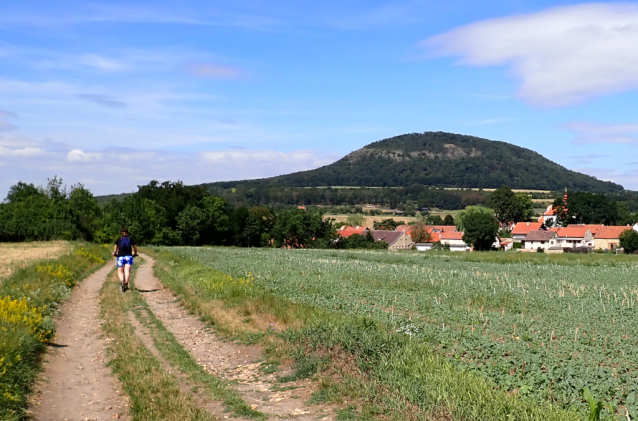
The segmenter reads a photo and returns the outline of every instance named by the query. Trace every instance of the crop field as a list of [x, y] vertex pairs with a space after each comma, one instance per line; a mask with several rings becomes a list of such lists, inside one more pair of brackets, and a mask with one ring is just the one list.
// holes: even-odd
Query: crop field
[[52, 241], [48, 242], [16, 243], [0, 243], [0, 278], [6, 277], [18, 268], [31, 261], [36, 260], [41, 260], [52, 259], [70, 251], [71, 247], [67, 242], [61, 241]]
[[613, 404], [624, 417], [638, 418], [638, 322], [636, 318], [638, 295], [638, 260], [624, 256], [521, 256], [517, 254], [428, 254], [355, 251], [244, 249], [221, 248], [172, 248], [174, 252], [237, 277], [251, 277], [269, 291], [295, 301], [318, 306], [333, 311], [366, 315], [390, 326], [398, 334], [407, 335], [411, 341], [424, 341], [436, 348], [457, 366], [489, 379], [492, 384], [522, 398], [542, 402], [548, 406], [585, 410], [580, 389], [587, 387], [596, 398]]

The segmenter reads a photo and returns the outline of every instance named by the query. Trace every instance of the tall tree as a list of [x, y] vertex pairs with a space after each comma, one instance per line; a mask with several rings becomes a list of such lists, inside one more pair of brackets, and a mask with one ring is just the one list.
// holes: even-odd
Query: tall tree
[[497, 220], [504, 226], [508, 223], [513, 222], [520, 222], [527, 221], [533, 216], [533, 203], [530, 196], [524, 193], [514, 193], [508, 186], [504, 186], [495, 190], [492, 194], [490, 200], [490, 206], [494, 211]]
[[475, 209], [471, 209], [464, 214], [463, 219], [464, 232], [463, 239], [466, 244], [471, 244], [475, 250], [490, 250], [498, 232], [499, 226], [498, 222], [494, 216], [486, 212], [480, 211]]

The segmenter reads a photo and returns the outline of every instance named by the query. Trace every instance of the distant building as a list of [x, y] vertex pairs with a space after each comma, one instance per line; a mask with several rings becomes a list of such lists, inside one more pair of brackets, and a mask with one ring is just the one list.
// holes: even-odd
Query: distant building
[[372, 230], [371, 233], [375, 241], [385, 241], [388, 245], [388, 250], [408, 250], [412, 248], [413, 242], [410, 236], [406, 232], [402, 231], [378, 230]]
[[345, 238], [349, 237], [354, 234], [365, 235], [368, 228], [364, 226], [351, 227], [349, 226], [344, 226], [337, 230], [337, 233], [340, 237]]
[[515, 226], [511, 233], [512, 233], [512, 237], [515, 242], [521, 242], [531, 232], [540, 230], [544, 226], [542, 222], [518, 222]]
[[462, 232], [442, 232], [441, 235], [441, 241], [440, 239], [442, 245], [448, 245], [451, 251], [469, 251], [470, 247], [463, 241], [463, 237], [464, 233]]
[[521, 248], [528, 250], [536, 250], [539, 248], [546, 250], [550, 249], [552, 247], [559, 247], [557, 243], [558, 241], [558, 234], [554, 231], [541, 231], [537, 230], [535, 231], [531, 231], [521, 242], [523, 247]]
[[553, 228], [549, 230], [557, 233], [557, 238], [556, 242], [558, 247], [567, 248], [585, 247], [592, 248], [594, 247], [594, 237], [589, 228], [578, 226], [577, 227], [557, 228]]

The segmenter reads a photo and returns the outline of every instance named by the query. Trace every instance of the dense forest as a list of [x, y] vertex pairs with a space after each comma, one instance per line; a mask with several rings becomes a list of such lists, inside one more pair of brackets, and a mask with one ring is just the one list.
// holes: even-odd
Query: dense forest
[[204, 186], [211, 189], [227, 189], [241, 187], [258, 190], [269, 188], [337, 186], [370, 187], [406, 187], [414, 185], [463, 188], [498, 188], [506, 184], [514, 189], [528, 189], [557, 191], [565, 189], [598, 193], [623, 192], [623, 187], [612, 182], [602, 181], [590, 176], [566, 169], [531, 150], [503, 142], [443, 132], [426, 132], [403, 135], [375, 142], [351, 153], [337, 162], [314, 170], [306, 171], [259, 180], [211, 183]]

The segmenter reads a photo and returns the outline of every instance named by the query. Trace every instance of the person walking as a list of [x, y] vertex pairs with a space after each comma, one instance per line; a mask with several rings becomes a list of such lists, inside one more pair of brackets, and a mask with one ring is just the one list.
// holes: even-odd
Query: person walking
[[128, 284], [130, 277], [130, 271], [134, 261], [134, 257], [138, 255], [135, 241], [129, 236], [129, 232], [127, 228], [121, 228], [121, 237], [116, 240], [113, 256], [117, 258], [118, 276], [121, 282], [123, 293], [128, 289]]

